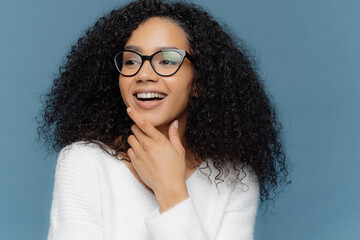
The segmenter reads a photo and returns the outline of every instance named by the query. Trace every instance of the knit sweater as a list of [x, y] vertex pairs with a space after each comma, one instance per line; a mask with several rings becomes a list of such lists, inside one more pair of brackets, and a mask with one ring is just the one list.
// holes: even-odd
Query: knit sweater
[[[226, 184], [227, 180], [235, 178], [234, 170], [222, 176], [225, 181], [216, 186], [215, 177], [219, 172], [214, 166], [211, 159], [204, 161], [186, 181], [189, 197], [164, 212], [160, 214], [156, 196], [142, 185], [122, 160], [110, 155], [94, 143], [86, 144], [78, 142], [61, 149], [56, 165], [54, 189], [50, 217], [50, 228], [48, 234], [48, 240], [216, 240], [246, 240], [253, 239], [254, 227], [259, 195], [259, 189], [256, 177], [249, 175], [249, 170], [245, 168], [247, 175], [242, 181], [235, 184]], [[210, 169], [206, 168], [208, 161]], [[240, 180], [245, 175], [239, 175]]]

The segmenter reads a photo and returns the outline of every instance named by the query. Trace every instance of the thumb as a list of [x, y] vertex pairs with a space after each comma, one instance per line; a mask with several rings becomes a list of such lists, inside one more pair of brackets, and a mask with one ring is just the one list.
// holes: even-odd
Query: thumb
[[183, 149], [182, 143], [181, 142], [179, 133], [178, 128], [178, 120], [176, 120], [170, 125], [168, 135], [169, 135], [169, 139], [174, 148], [178, 151], [177, 152], [181, 151], [181, 149]]

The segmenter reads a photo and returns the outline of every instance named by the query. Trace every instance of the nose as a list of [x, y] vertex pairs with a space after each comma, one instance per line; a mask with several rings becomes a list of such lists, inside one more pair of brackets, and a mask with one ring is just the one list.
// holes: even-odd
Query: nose
[[149, 60], [145, 60], [141, 68], [137, 74], [136, 75], [136, 80], [139, 81], [158, 81], [159, 76], [154, 70], [151, 65], [150, 61]]

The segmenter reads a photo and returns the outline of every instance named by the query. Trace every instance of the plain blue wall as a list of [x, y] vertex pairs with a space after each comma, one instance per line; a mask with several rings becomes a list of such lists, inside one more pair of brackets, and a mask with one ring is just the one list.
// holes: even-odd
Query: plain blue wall
[[[267, 91], [273, 96], [285, 128], [286, 147], [293, 167], [292, 177], [293, 183], [279, 198], [274, 208], [264, 216], [258, 215], [255, 232], [256, 239], [302, 239], [356, 239], [360, 234], [360, 195], [359, 191], [360, 155], [360, 112], [359, 108], [360, 98], [360, 1], [319, 0], [315, 1], [273, 0], [211, 1], [200, 0], [194, 1], [212, 13], [218, 20], [227, 24], [233, 32], [246, 41], [260, 59], [261, 75], [266, 83]], [[52, 77], [71, 46], [88, 26], [92, 25], [96, 19], [112, 8], [126, 2], [111, 0], [52, 0], [15, 0], [2, 2], [0, 10], [0, 95], [1, 99], [0, 176], [0, 239], [45, 239], [47, 235], [53, 185], [53, 172], [56, 156], [46, 156], [44, 151], [36, 142], [36, 125], [34, 119], [40, 109], [39, 96], [49, 88]]]

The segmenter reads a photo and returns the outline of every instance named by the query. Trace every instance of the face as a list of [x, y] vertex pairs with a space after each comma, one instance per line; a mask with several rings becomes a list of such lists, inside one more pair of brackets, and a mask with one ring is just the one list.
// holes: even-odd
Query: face
[[[173, 75], [164, 77], [157, 74], [153, 69], [149, 61], [145, 61], [139, 72], [135, 75], [131, 77], [120, 75], [119, 80], [120, 91], [124, 102], [127, 106], [135, 109], [141, 113], [156, 127], [167, 126], [175, 119], [179, 120], [180, 125], [186, 124], [186, 111], [192, 86], [193, 72], [192, 64], [189, 59], [185, 58], [179, 70]], [[190, 53], [189, 46], [187, 42], [186, 34], [182, 28], [167, 18], [153, 17], [140, 24], [137, 29], [133, 31], [128, 41], [125, 45], [125, 49], [133, 50], [143, 55], [150, 55], [162, 49], [176, 48], [185, 50]], [[137, 98], [145, 95], [140, 93], [160, 93], [166, 97], [161, 100], [148, 101], [143, 99]]]

